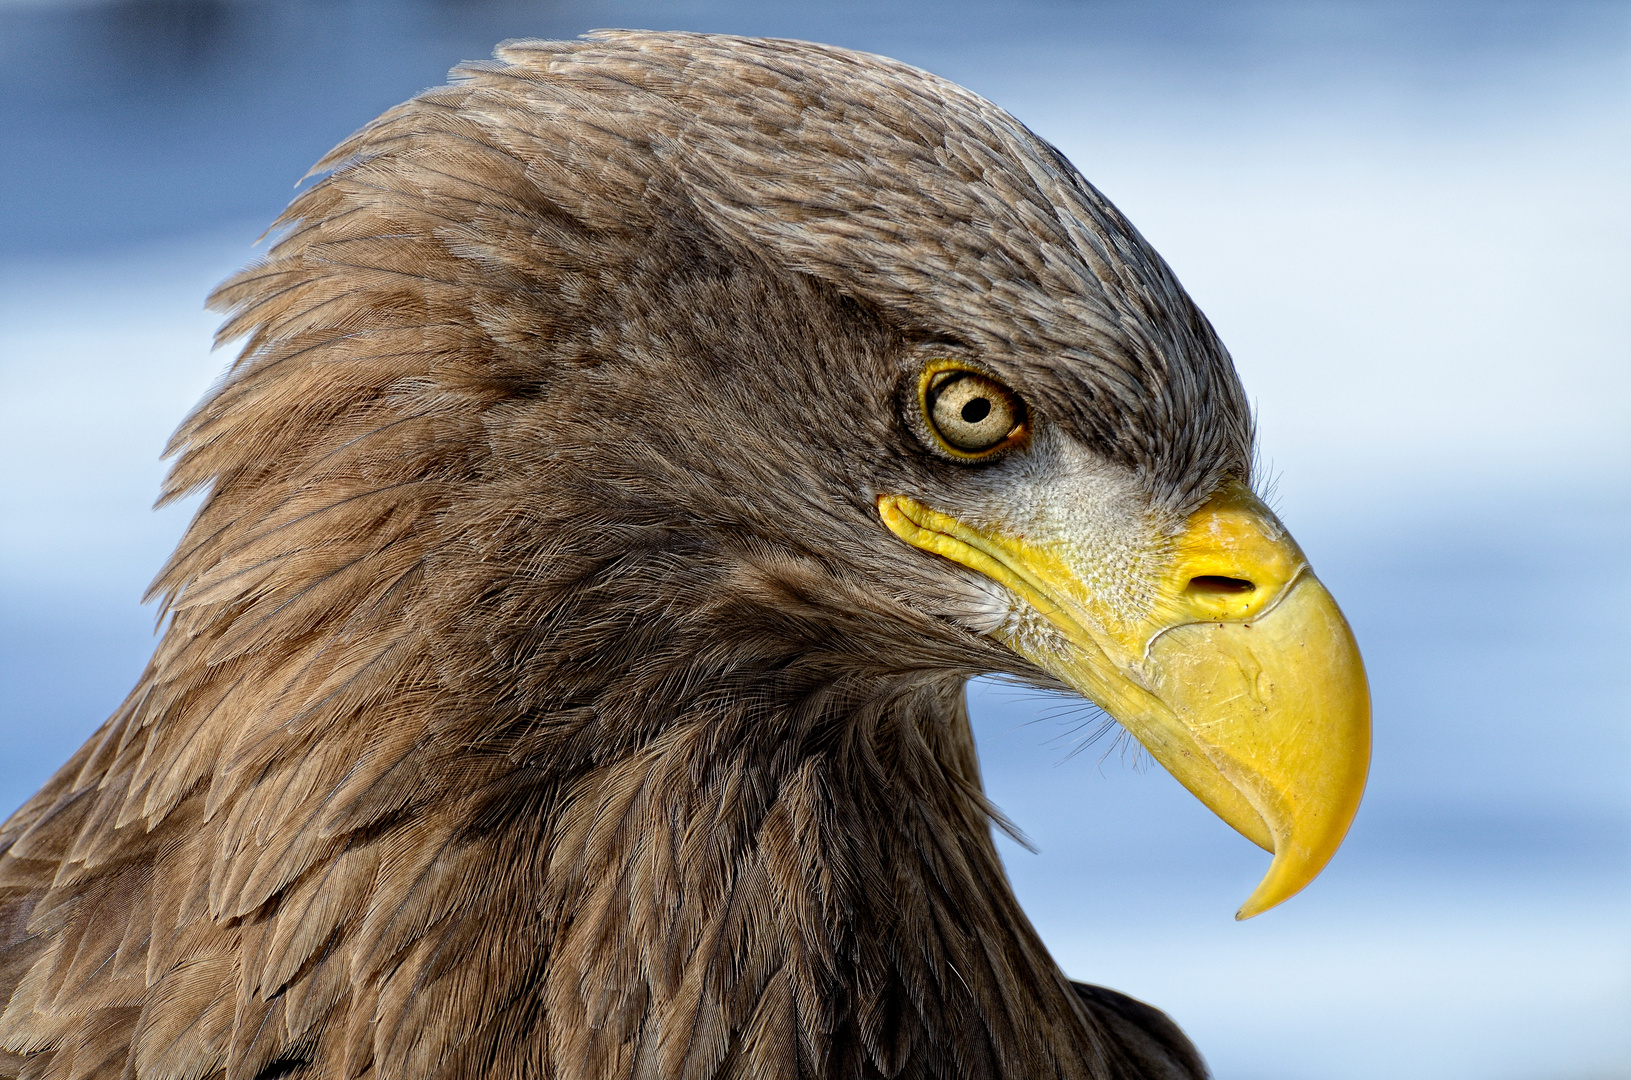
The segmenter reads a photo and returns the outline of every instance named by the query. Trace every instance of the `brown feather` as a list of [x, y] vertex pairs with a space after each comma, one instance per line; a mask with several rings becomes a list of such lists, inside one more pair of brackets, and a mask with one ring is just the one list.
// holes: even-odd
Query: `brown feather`
[[247, 339], [229, 376], [180, 427], [164, 498], [207, 492], [193, 524], [154, 584], [169, 623], [138, 688], [105, 726], [0, 832], [0, 1075], [93, 1080], [501, 1077], [1203, 1077], [1205, 1068], [1175, 1027], [1148, 1006], [1064, 979], [1018, 907], [997, 857], [961, 692], [979, 671], [1043, 677], [992, 641], [960, 628], [944, 570], [889, 540], [871, 509], [877, 491], [958, 483], [957, 469], [917, 450], [895, 409], [901, 383], [928, 348], [973, 353], [1084, 446], [1141, 478], [1153, 505], [1177, 514], [1249, 462], [1250, 418], [1227, 356], [1163, 263], [1060, 155], [988, 102], [894, 61], [799, 43], [669, 34], [599, 33], [579, 42], [519, 42], [379, 118], [322, 160], [327, 175], [292, 202], [268, 256], [218, 289], [222, 340]]

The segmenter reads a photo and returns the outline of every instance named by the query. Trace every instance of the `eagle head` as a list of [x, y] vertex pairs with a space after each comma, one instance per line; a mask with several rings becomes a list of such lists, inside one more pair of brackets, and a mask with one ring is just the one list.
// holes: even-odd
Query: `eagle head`
[[0, 832], [0, 1074], [158, 1077], [927, 1076], [1198, 1077], [1205, 1070], [1171, 1022], [1141, 1004], [1065, 980], [1017, 906], [993, 843], [962, 691], [981, 672], [1080, 693], [1118, 721], [1207, 806], [1274, 857], [1241, 917], [1285, 900], [1325, 866], [1355, 815], [1369, 758], [1369, 697], [1353, 635], [1299, 548], [1252, 488], [1252, 418], [1228, 354], [1160, 257], [1059, 152], [983, 98], [899, 62], [800, 42], [605, 31], [575, 42], [515, 42], [371, 123], [332, 152], [280, 220], [269, 253], [214, 294], [242, 355], [175, 435], [167, 499], [202, 489], [202, 506], [155, 586], [169, 624], [137, 688], [97, 735]]

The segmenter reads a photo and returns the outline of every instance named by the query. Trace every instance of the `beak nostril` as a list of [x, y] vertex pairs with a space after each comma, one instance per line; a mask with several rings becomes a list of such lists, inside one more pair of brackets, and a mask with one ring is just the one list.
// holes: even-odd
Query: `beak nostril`
[[1199, 594], [1222, 595], [1242, 594], [1253, 591], [1256, 587], [1252, 581], [1232, 577], [1213, 575], [1200, 575], [1189, 580], [1186, 591]]

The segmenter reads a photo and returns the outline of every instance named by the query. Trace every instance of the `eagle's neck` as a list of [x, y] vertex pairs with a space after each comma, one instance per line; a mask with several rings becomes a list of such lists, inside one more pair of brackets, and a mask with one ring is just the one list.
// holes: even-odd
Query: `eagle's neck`
[[992, 842], [959, 680], [887, 691], [829, 686], [793, 707], [673, 724], [642, 750], [585, 774], [564, 793], [551, 839], [544, 917], [559, 926], [540, 971], [552, 1056], [564, 1076], [1088, 1076], [1095, 1040], [1064, 980], [1019, 910]]
[[[599, 1078], [1104, 1076], [1103, 1029], [1083, 1011], [1016, 904], [992, 842], [958, 675], [860, 674], [865, 651], [817, 624], [792, 634], [785, 619], [756, 629], [739, 617], [709, 622], [731, 632], [714, 644], [685, 642], [682, 608], [643, 623], [646, 639], [540, 617], [509, 641], [463, 615], [476, 606], [427, 601], [372, 637], [330, 606], [324, 633], [268, 635], [259, 649], [231, 637], [247, 618], [184, 607], [127, 705], [8, 826], [9, 870], [38, 915], [28, 926], [40, 967], [19, 986], [7, 1014], [17, 1025], [62, 1007], [56, 988], [71, 985], [77, 1009], [127, 1018], [113, 1035], [94, 1025], [74, 1030], [142, 1054], [172, 1053], [197, 1075], [258, 1076]], [[775, 642], [754, 655], [726, 650], [724, 639]], [[159, 1040], [170, 1030], [207, 1032], [189, 1043]], [[599, 653], [553, 647], [555, 642], [599, 642]]]

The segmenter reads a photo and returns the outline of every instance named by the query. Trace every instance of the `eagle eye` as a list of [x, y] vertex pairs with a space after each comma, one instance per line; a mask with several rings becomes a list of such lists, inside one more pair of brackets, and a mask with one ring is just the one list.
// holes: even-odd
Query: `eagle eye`
[[941, 361], [926, 367], [920, 385], [921, 406], [929, 428], [946, 449], [959, 458], [984, 458], [1010, 446], [1024, 434], [1025, 410], [1023, 402], [1013, 391], [983, 373]]

